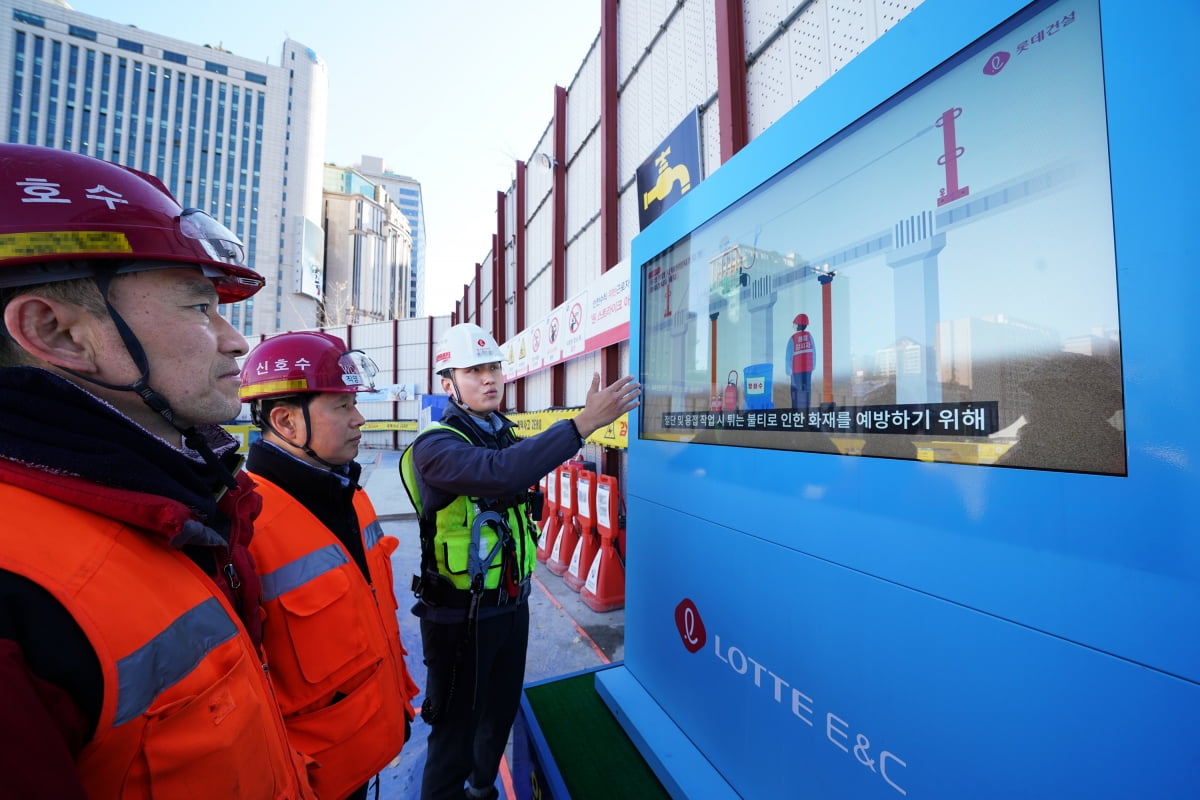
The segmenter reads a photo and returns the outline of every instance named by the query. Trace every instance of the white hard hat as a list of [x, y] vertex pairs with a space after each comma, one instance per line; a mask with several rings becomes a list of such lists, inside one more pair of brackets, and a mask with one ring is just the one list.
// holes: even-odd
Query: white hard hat
[[449, 328], [436, 349], [434, 360], [434, 370], [439, 373], [447, 369], [462, 368], [503, 361], [503, 355], [493, 336], [475, 323], [462, 323]]

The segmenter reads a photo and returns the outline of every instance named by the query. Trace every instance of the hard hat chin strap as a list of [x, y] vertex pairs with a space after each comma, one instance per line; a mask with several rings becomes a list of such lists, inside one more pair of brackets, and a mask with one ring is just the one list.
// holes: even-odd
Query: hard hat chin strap
[[462, 400], [461, 393], [454, 376], [454, 372], [451, 368], [446, 376], [450, 381], [454, 392], [450, 399], [457, 406], [471, 415], [486, 419], [489, 413], [483, 412], [479, 412], [473, 409]]
[[304, 444], [296, 444], [292, 442], [271, 425], [268, 415], [261, 414], [261, 399], [252, 408], [252, 414], [255, 422], [275, 435], [275, 437], [290, 447], [300, 451], [331, 471], [337, 471], [346, 465], [334, 464], [320, 457], [310, 446], [312, 425], [309, 410], [309, 404], [315, 395], [311, 394], [295, 395], [295, 400], [303, 415], [305, 434]]

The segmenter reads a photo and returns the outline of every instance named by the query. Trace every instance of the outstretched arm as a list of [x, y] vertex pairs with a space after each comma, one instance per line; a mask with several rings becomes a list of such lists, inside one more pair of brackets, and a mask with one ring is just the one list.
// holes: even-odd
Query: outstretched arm
[[418, 437], [413, 446], [413, 464], [423, 485], [422, 502], [429, 508], [439, 508], [455, 496], [501, 497], [527, 488], [578, 451], [584, 438], [639, 405], [640, 386], [630, 375], [601, 390], [598, 373], [593, 379], [584, 408], [570, 420], [561, 420], [535, 436], [528, 437], [500, 449], [474, 446], [457, 434], [449, 431], [433, 431]]
[[610, 424], [621, 416], [639, 405], [640, 385], [632, 376], [626, 376], [601, 389], [599, 373], [595, 373], [587, 397], [584, 408], [572, 419], [581, 437], [585, 439], [595, 431]]

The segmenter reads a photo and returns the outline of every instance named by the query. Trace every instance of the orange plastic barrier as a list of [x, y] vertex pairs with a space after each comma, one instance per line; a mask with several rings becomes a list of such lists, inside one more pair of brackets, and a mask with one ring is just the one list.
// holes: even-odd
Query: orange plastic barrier
[[561, 509], [559, 503], [559, 468], [556, 468], [544, 478], [545, 497], [539, 538], [536, 553], [537, 560], [544, 563], [549, 557], [562, 524]]
[[621, 506], [616, 478], [606, 475], [600, 475], [597, 480], [596, 495], [596, 524], [600, 541], [599, 549], [593, 559], [583, 586], [580, 591], [581, 600], [595, 612], [604, 612], [623, 608], [625, 603], [625, 571], [622, 550], [617, 550], [617, 543], [623, 530], [623, 524], [619, 512]]
[[552, 546], [550, 556], [545, 562], [547, 567], [553, 574], [561, 576], [567, 571], [571, 557], [579, 540], [579, 529], [576, 517], [576, 482], [578, 473], [583, 467], [582, 462], [570, 461], [560, 466], [557, 471], [559, 476], [559, 505], [561, 513], [561, 526]]
[[599, 537], [596, 527], [596, 474], [590, 470], [579, 470], [576, 480], [576, 493], [575, 514], [578, 525], [578, 541], [570, 558], [569, 566], [563, 577], [564, 582], [571, 590], [579, 592], [585, 582], [591, 563], [599, 549]]

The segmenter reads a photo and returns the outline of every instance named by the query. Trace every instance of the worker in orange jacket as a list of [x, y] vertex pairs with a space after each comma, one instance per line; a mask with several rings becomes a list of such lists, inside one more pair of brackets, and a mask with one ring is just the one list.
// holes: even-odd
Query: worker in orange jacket
[[263, 578], [264, 642], [272, 678], [292, 743], [313, 761], [311, 780], [322, 800], [366, 797], [369, 781], [398, 754], [407, 739], [414, 713], [410, 700], [418, 691], [407, 670], [398, 625], [390, 557], [399, 542], [383, 532], [370, 501], [358, 481], [362, 469], [356, 461], [364, 418], [357, 408], [357, 392], [373, 389], [374, 365], [359, 351], [348, 351], [342, 339], [320, 331], [279, 334], [260, 343], [243, 362], [241, 398], [251, 403], [253, 420], [262, 430], [262, 438], [250, 445], [248, 467], [264, 500], [251, 549]]
[[189, 797], [291, 800], [312, 798], [304, 763], [290, 745], [256, 646], [261, 635], [260, 582], [246, 548], [260, 501], [241, 467], [235, 439], [216, 425], [239, 411], [237, 359], [249, 349], [244, 338], [218, 313], [218, 304], [243, 300], [262, 288], [264, 278], [243, 264], [244, 250], [235, 235], [203, 211], [181, 208], [158, 179], [115, 164], [48, 148], [0, 143], [0, 301], [5, 335], [0, 336], [0, 596], [0, 797], [27, 800], [140, 800]]

